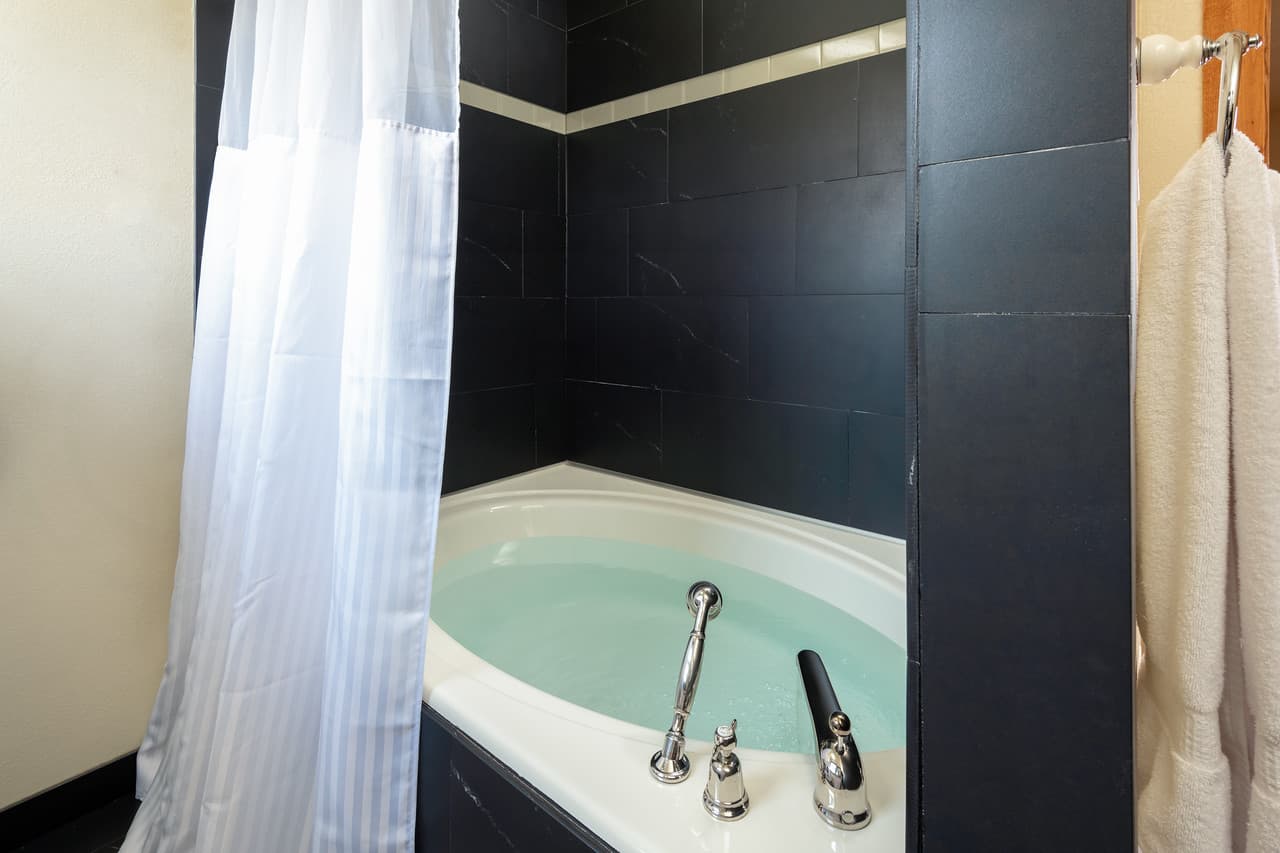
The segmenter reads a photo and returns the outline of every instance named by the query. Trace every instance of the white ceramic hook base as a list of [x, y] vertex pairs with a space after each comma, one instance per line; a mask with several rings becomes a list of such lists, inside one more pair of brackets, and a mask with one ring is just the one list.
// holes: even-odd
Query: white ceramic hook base
[[1180, 42], [1170, 36], [1161, 34], [1144, 37], [1140, 40], [1137, 68], [1138, 83], [1149, 85], [1164, 81], [1182, 67], [1200, 67], [1205, 61], [1203, 36], [1197, 35]]

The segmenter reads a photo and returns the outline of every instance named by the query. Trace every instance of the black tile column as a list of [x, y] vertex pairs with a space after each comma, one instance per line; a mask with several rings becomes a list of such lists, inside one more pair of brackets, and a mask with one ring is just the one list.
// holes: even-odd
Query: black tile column
[[920, 723], [910, 733], [911, 850], [1130, 851], [1133, 844], [1130, 500], [1131, 100], [1131, 7], [1122, 0], [1085, 0], [1081, 3], [913, 0], [908, 9], [908, 385], [910, 630], [909, 699]]

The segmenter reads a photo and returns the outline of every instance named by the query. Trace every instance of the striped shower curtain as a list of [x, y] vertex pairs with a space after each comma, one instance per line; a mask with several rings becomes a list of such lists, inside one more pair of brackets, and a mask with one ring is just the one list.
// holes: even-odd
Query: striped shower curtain
[[188, 418], [178, 555], [166, 667], [138, 762], [139, 812], [123, 850], [289, 853], [293, 851], [407, 851], [413, 844], [419, 705], [448, 394], [457, 184], [457, 0], [237, 0], [203, 252]]

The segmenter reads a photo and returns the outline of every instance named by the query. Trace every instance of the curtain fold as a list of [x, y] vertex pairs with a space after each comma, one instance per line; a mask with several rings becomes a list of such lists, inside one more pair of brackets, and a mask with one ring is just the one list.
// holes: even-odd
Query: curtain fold
[[144, 800], [123, 849], [131, 851], [380, 851], [412, 848], [421, 677], [447, 410], [457, 198], [457, 0], [237, 0], [204, 246], [188, 419], [180, 536], [166, 668], [139, 759], [138, 794]]

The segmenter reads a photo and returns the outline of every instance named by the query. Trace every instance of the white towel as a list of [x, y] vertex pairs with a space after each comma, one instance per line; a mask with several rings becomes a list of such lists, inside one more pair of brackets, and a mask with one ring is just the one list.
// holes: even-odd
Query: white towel
[[1219, 715], [1224, 683], [1224, 656], [1230, 520], [1230, 410], [1226, 291], [1227, 246], [1222, 152], [1211, 137], [1149, 207], [1142, 249], [1138, 297], [1135, 414], [1137, 573], [1137, 619], [1145, 650], [1136, 693], [1137, 731], [1138, 842], [1144, 853], [1222, 853], [1231, 850], [1231, 773], [1222, 749]]
[[1149, 209], [1139, 290], [1135, 416], [1139, 628], [1145, 648], [1137, 692], [1138, 841], [1143, 853], [1266, 853], [1280, 850], [1280, 176], [1268, 171], [1256, 147], [1240, 133], [1232, 139], [1230, 172], [1223, 179], [1223, 158], [1212, 136]]
[[1234, 578], [1239, 597], [1231, 596], [1230, 607], [1238, 609], [1239, 635], [1228, 635], [1227, 643], [1242, 653], [1244, 691], [1229, 691], [1224, 709], [1224, 731], [1236, 781], [1234, 850], [1258, 853], [1280, 850], [1280, 253], [1280, 175], [1268, 170], [1258, 149], [1242, 134], [1234, 135], [1230, 148], [1230, 167], [1225, 184], [1227, 239], [1227, 307], [1229, 334], [1234, 555]]

